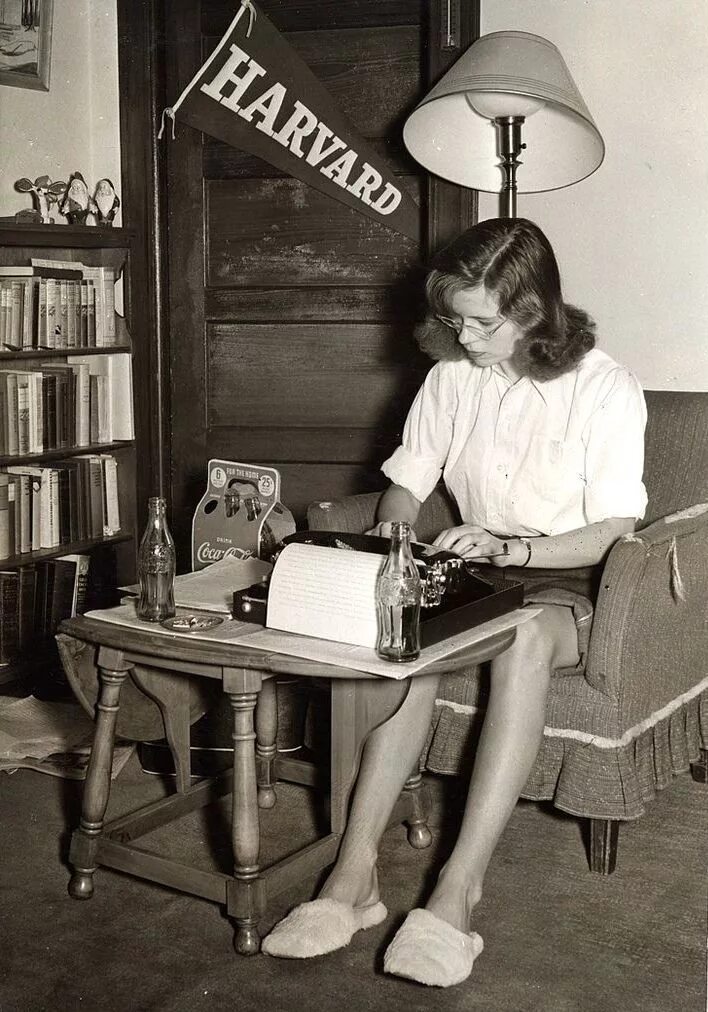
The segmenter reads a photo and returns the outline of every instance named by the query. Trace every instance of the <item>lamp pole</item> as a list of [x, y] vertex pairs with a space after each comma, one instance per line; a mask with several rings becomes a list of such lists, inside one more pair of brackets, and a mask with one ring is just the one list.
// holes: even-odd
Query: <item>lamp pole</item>
[[497, 132], [500, 153], [504, 178], [503, 186], [500, 195], [500, 217], [516, 218], [517, 209], [517, 189], [516, 174], [517, 168], [521, 163], [518, 156], [526, 146], [521, 141], [521, 127], [524, 122], [525, 116], [499, 116], [494, 119]]

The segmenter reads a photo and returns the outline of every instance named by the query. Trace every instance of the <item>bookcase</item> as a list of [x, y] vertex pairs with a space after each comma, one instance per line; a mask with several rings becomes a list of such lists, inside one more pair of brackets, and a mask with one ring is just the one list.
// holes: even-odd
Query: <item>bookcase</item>
[[128, 320], [115, 311], [115, 283], [121, 281], [127, 304], [131, 249], [136, 234], [130, 229], [0, 223], [0, 685], [37, 675], [56, 661], [53, 634], [56, 624], [74, 608], [91, 607], [115, 603], [117, 586], [135, 580], [136, 494], [136, 444], [134, 432], [133, 357]]

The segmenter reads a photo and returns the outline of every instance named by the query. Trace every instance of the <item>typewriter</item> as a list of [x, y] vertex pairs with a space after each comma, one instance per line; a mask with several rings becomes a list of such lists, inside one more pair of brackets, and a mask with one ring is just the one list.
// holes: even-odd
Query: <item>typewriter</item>
[[[412, 543], [412, 551], [420, 572], [422, 586], [421, 643], [425, 647], [520, 607], [523, 603], [524, 587], [522, 582], [504, 577], [504, 570], [463, 559], [454, 553], [420, 543]], [[389, 538], [345, 532], [310, 531], [295, 533], [283, 538], [282, 547], [292, 543], [387, 555], [390, 545]], [[265, 625], [268, 588], [267, 581], [233, 593], [233, 618]]]

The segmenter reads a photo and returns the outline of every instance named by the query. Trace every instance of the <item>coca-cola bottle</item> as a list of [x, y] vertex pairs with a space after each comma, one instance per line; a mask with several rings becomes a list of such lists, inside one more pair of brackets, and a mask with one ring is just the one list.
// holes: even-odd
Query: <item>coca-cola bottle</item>
[[411, 528], [407, 522], [393, 522], [391, 529], [391, 542], [389, 554], [377, 583], [377, 603], [379, 630], [377, 652], [383, 658], [394, 661], [411, 661], [420, 655], [420, 613], [422, 590], [420, 576], [414, 560], [410, 544]]
[[151, 497], [148, 501], [148, 521], [140, 544], [138, 556], [138, 576], [140, 587], [140, 592], [136, 608], [137, 616], [145, 621], [160, 622], [175, 615], [174, 588], [174, 581], [176, 569], [176, 553], [173, 539], [169, 530], [166, 518], [166, 500], [161, 497]]

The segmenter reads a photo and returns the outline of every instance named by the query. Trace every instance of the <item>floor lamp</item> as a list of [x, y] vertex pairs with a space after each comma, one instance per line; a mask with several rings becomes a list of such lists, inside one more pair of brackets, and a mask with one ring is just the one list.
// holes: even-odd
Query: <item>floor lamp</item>
[[[470, 46], [418, 105], [404, 125], [403, 141], [414, 158], [432, 173], [460, 185], [484, 191], [500, 193], [500, 216], [516, 217], [516, 192], [539, 192], [568, 186], [592, 174], [604, 158], [604, 142], [556, 46], [546, 39], [525, 32], [503, 31], [482, 36]], [[523, 148], [527, 151], [517, 182], [517, 173]]]

